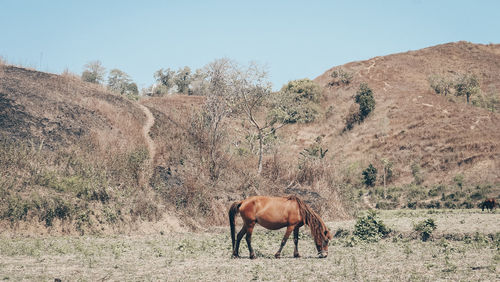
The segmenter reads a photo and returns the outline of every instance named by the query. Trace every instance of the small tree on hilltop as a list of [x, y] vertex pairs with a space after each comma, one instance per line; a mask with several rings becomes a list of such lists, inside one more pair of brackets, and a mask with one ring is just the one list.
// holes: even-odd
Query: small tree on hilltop
[[154, 77], [157, 83], [157, 85], [153, 90], [153, 94], [162, 96], [166, 94], [168, 94], [169, 90], [175, 85], [174, 81], [175, 75], [175, 71], [171, 70], [170, 68], [164, 69], [162, 68], [154, 73]]
[[185, 66], [184, 68], [178, 70], [175, 76], [174, 83], [176, 84], [178, 93], [187, 94], [189, 94], [189, 88], [191, 81], [192, 77], [191, 76], [191, 70], [189, 67]]
[[97, 60], [98, 61], [91, 61], [84, 65], [84, 70], [81, 77], [83, 81], [98, 84], [100, 84], [104, 81], [104, 77], [106, 73], [106, 69], [103, 67], [101, 62]]
[[467, 100], [468, 104], [470, 100], [470, 97], [475, 95], [479, 93], [480, 91], [480, 87], [479, 80], [475, 74], [462, 74], [457, 80], [454, 87], [456, 91], [456, 93], [455, 91], [456, 96], [466, 96]]
[[122, 71], [118, 69], [112, 69], [109, 74], [108, 79], [108, 87], [113, 91], [132, 99], [137, 99], [138, 91], [137, 84], [133, 83], [129, 75]]

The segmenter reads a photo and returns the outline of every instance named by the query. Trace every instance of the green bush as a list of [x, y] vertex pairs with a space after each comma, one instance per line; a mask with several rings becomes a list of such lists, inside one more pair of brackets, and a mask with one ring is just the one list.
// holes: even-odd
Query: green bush
[[371, 210], [364, 216], [358, 217], [355, 226], [354, 232], [353, 234], [361, 240], [369, 242], [376, 242], [383, 238], [387, 236], [391, 231], [381, 220], [377, 218], [376, 211]]
[[434, 219], [430, 218], [420, 222], [414, 226], [414, 230], [420, 234], [421, 240], [425, 242], [429, 239], [433, 232], [437, 227], [434, 221]]
[[320, 86], [312, 80], [306, 79], [297, 80], [291, 81], [284, 85], [280, 91], [274, 95], [274, 106], [271, 112], [272, 117], [279, 120], [284, 119], [284, 123], [306, 123], [313, 122], [319, 114], [320, 109], [318, 105], [322, 90]]
[[371, 164], [362, 172], [364, 178], [364, 182], [367, 186], [371, 186], [373, 187], [375, 185], [377, 176], [377, 169]]
[[359, 105], [359, 112], [360, 120], [363, 121], [375, 108], [375, 101], [372, 89], [365, 83], [361, 83], [360, 87], [355, 96], [355, 100]]
[[30, 208], [28, 202], [24, 200], [18, 196], [9, 196], [4, 200], [0, 202], [3, 206], [3, 208], [0, 208], [0, 219], [7, 219], [13, 222], [21, 220], [26, 220], [27, 215]]

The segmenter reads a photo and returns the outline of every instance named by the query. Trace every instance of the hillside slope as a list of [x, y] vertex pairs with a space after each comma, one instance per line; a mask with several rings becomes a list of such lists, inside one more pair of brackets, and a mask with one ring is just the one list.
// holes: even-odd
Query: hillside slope
[[42, 142], [51, 148], [81, 143], [85, 139], [93, 138], [92, 142], [98, 143], [101, 147], [112, 146], [118, 146], [123, 149], [141, 144], [143, 141], [139, 132], [145, 119], [145, 117], [140, 108], [136, 107], [132, 102], [109, 92], [98, 86], [83, 82], [77, 78], [52, 74], [11, 66], [0, 66], [0, 134], [18, 140]]
[[[457, 42], [427, 48], [415, 51], [374, 58], [369, 60], [350, 63], [330, 69], [314, 80], [325, 88], [324, 110], [331, 109], [324, 121], [299, 128], [297, 134], [298, 144], [312, 141], [309, 136], [326, 135], [322, 143], [327, 146], [340, 169], [346, 169], [354, 163], [361, 162], [364, 167], [370, 162], [379, 167], [381, 159], [387, 159], [395, 164], [396, 176], [395, 183], [404, 184], [413, 181], [410, 167], [414, 164], [420, 165], [425, 174], [425, 184], [448, 183], [458, 174], [464, 174], [466, 180], [473, 183], [500, 183], [500, 114], [466, 104], [464, 97], [460, 99], [436, 95], [430, 87], [428, 77], [433, 74], [452, 77], [457, 74], [466, 73], [475, 73], [479, 78], [483, 95], [498, 95], [500, 91], [500, 45], [482, 45], [463, 42]], [[342, 133], [348, 109], [354, 103], [353, 98], [361, 82], [367, 83], [373, 90], [376, 103], [375, 111], [369, 118], [346, 133]], [[331, 71], [341, 69], [353, 73], [352, 81], [349, 85], [331, 86]]]
[[[203, 112], [205, 97], [173, 95], [143, 99], [138, 103], [112, 93], [101, 86], [83, 82], [77, 77], [44, 73], [12, 66], [0, 65], [0, 230], [61, 233], [87, 233], [154, 232], [227, 223], [227, 207], [232, 202], [253, 195], [299, 195], [326, 219], [348, 218], [362, 207], [396, 208], [401, 207], [475, 207], [485, 197], [499, 197], [500, 188], [500, 114], [465, 103], [465, 97], [437, 96], [429, 86], [428, 77], [434, 74], [451, 77], [464, 73], [474, 73], [479, 77], [483, 97], [498, 97], [500, 89], [500, 45], [482, 45], [458, 42], [336, 66], [314, 80], [323, 87], [320, 116], [313, 123], [288, 125], [266, 140], [262, 175], [257, 173], [257, 157], [256, 135], [244, 117], [234, 113], [219, 123], [220, 129], [216, 135]], [[346, 117], [360, 83], [366, 83], [373, 89], [376, 106], [374, 112], [351, 130], [344, 131]], [[364, 186], [362, 171], [371, 163], [380, 171], [374, 188]], [[340, 69], [353, 74], [350, 84], [332, 83], [331, 71]], [[386, 187], [381, 179], [384, 162], [392, 163], [393, 174]], [[320, 151], [322, 155], [307, 153], [305, 149]], [[183, 220], [182, 224], [171, 216], [172, 212]]]
[[[126, 232], [136, 230], [144, 231], [158, 229], [163, 230], [168, 229], [173, 225], [179, 227], [175, 220], [167, 215], [162, 201], [154, 201], [155, 193], [147, 188], [151, 164], [148, 160], [154, 152], [154, 145], [148, 136], [150, 128], [153, 124], [152, 116], [146, 116], [148, 111], [135, 102], [109, 91], [105, 87], [83, 82], [78, 77], [45, 73], [13, 66], [0, 64], [0, 230], [4, 231], [13, 228], [16, 232], [37, 233], [79, 233]], [[141, 225], [142, 221], [157, 221], [157, 224]]]

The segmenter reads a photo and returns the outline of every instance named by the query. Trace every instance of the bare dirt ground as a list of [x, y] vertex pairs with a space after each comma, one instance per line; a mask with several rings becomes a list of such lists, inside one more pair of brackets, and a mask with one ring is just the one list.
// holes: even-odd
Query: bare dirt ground
[[[282, 259], [274, 259], [273, 255], [278, 247], [284, 231], [270, 231], [259, 228], [254, 232], [253, 244], [257, 254], [257, 260], [248, 260], [248, 252], [243, 242], [241, 249], [242, 259], [230, 259], [231, 247], [228, 227], [216, 227], [204, 233], [172, 233], [135, 236], [75, 237], [3, 237], [0, 241], [0, 279], [17, 281], [22, 280], [51, 280], [58, 278], [67, 281], [89, 280], [94, 281], [140, 280], [195, 281], [203, 280], [218, 281], [257, 280], [287, 281], [378, 280], [388, 281], [415, 280], [431, 281], [442, 280], [481, 280], [492, 281], [500, 279], [499, 226], [500, 212], [488, 213], [477, 210], [402, 210], [381, 212], [380, 217], [389, 227], [404, 234], [411, 232], [413, 224], [425, 218], [434, 218], [438, 227], [431, 241], [423, 242], [408, 235], [391, 237], [376, 243], [361, 243], [351, 244], [348, 238], [335, 238], [330, 242], [329, 255], [327, 259], [318, 259], [308, 231], [302, 230], [299, 248], [302, 258], [293, 259], [293, 241], [289, 241], [284, 250]], [[332, 230], [344, 229], [353, 230], [354, 221], [328, 222]], [[455, 239], [445, 239], [446, 233]]]

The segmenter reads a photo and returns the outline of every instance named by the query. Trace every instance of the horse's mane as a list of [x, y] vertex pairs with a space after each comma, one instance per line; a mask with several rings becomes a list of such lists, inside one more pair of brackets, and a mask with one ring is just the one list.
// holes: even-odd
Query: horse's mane
[[314, 238], [316, 242], [321, 242], [325, 235], [324, 233], [327, 229], [324, 223], [315, 211], [312, 210], [307, 204], [302, 201], [299, 197], [293, 195], [288, 197], [288, 200], [294, 200], [298, 203], [299, 209], [300, 214], [303, 220], [304, 225], [308, 225]]

